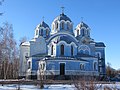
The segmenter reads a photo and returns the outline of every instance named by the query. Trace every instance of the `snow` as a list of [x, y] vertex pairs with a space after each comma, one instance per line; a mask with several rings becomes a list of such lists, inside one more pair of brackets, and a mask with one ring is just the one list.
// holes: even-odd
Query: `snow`
[[[44, 89], [41, 90], [74, 90], [75, 89], [74, 85], [69, 85], [65, 84], [67, 85], [59, 84], [55, 84], [57, 85], [46, 85], [45, 84]], [[40, 90], [39, 87], [40, 86], [30, 85], [21, 85], [20, 88], [22, 90]], [[1, 84], [0, 89], [1, 90], [16, 90], [18, 87], [18, 85], [4, 85], [2, 86]]]
[[[77, 90], [73, 84], [72, 85], [66, 84], [53, 84], [51, 85], [44, 85], [44, 89], [41, 90]], [[97, 89], [100, 90], [105, 90], [102, 88], [107, 87], [111, 88], [111, 90], [120, 90], [120, 83], [116, 82], [115, 84], [98, 84], [97, 87], [101, 87]], [[40, 90], [39, 86], [31, 85], [20, 85], [20, 90]], [[4, 86], [0, 85], [0, 90], [17, 90], [18, 86], [18, 85], [13, 84], [11, 85], [2, 85]]]

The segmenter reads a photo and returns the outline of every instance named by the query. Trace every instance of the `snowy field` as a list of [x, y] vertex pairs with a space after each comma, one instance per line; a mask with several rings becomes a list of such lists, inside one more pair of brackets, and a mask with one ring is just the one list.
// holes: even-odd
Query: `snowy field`
[[[46, 85], [45, 84], [44, 89], [41, 90], [77, 90], [74, 85], [62, 84], [56, 84], [54, 85]], [[120, 90], [120, 83], [117, 83], [113, 84], [99, 84], [96, 86], [100, 88], [96, 90], [105, 90], [102, 88], [106, 87], [108, 87], [111, 88], [107, 90]], [[40, 86], [30, 85], [21, 85], [20, 88], [20, 90], [40, 90], [39, 87]], [[0, 90], [17, 90], [18, 86], [19, 85], [2, 85], [4, 86], [0, 85]]]

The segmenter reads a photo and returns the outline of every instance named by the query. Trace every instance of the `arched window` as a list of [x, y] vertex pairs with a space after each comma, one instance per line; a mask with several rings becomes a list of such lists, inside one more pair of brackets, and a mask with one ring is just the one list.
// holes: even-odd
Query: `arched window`
[[80, 70], [84, 70], [84, 64], [80, 64]]
[[77, 36], [79, 36], [79, 30], [77, 30]]
[[58, 29], [58, 22], [56, 22], [56, 29]]
[[94, 62], [94, 69], [96, 72], [97, 68], [97, 62]]
[[71, 46], [71, 56], [73, 56], [73, 50], [74, 52], [73, 47], [73, 46]]
[[61, 45], [61, 56], [65, 55], [64, 54], [64, 45]]
[[28, 69], [32, 68], [31, 67], [31, 62], [29, 60], [28, 65]]
[[52, 44], [51, 49], [51, 55], [53, 55], [53, 50], [54, 46]]
[[52, 29], [54, 30], [54, 25], [53, 23]]
[[40, 30], [39, 31], [39, 35], [43, 36], [43, 29], [42, 29]]
[[38, 35], [38, 30], [36, 30], [36, 35]]
[[71, 23], [67, 22], [67, 27], [68, 31], [70, 28], [70, 24]]
[[61, 28], [64, 29], [64, 22], [61, 23]]
[[83, 28], [81, 31], [81, 35], [84, 36], [85, 34], [85, 30]]
[[46, 30], [46, 36], [50, 35], [49, 34], [49, 30], [47, 28]]

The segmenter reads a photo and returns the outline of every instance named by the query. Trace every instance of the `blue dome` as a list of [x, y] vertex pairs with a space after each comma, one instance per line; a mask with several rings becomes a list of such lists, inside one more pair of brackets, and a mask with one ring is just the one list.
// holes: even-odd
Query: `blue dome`
[[89, 26], [82, 21], [79, 25], [81, 26], [79, 27], [83, 27], [88, 28]]
[[59, 21], [63, 20], [72, 22], [70, 18], [68, 17], [66, 16], [68, 15], [66, 15], [63, 13], [61, 14], [53, 20], [55, 21], [59, 20]]
[[43, 20], [39, 25], [39, 27], [41, 27], [48, 28], [46, 27], [50, 28], [49, 27]]

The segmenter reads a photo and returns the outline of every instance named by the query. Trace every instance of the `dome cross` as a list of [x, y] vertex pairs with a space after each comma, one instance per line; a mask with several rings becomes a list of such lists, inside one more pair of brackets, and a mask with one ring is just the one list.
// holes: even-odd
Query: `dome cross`
[[62, 14], [64, 14], [64, 9], [66, 8], [62, 6], [61, 8], [62, 10]]

